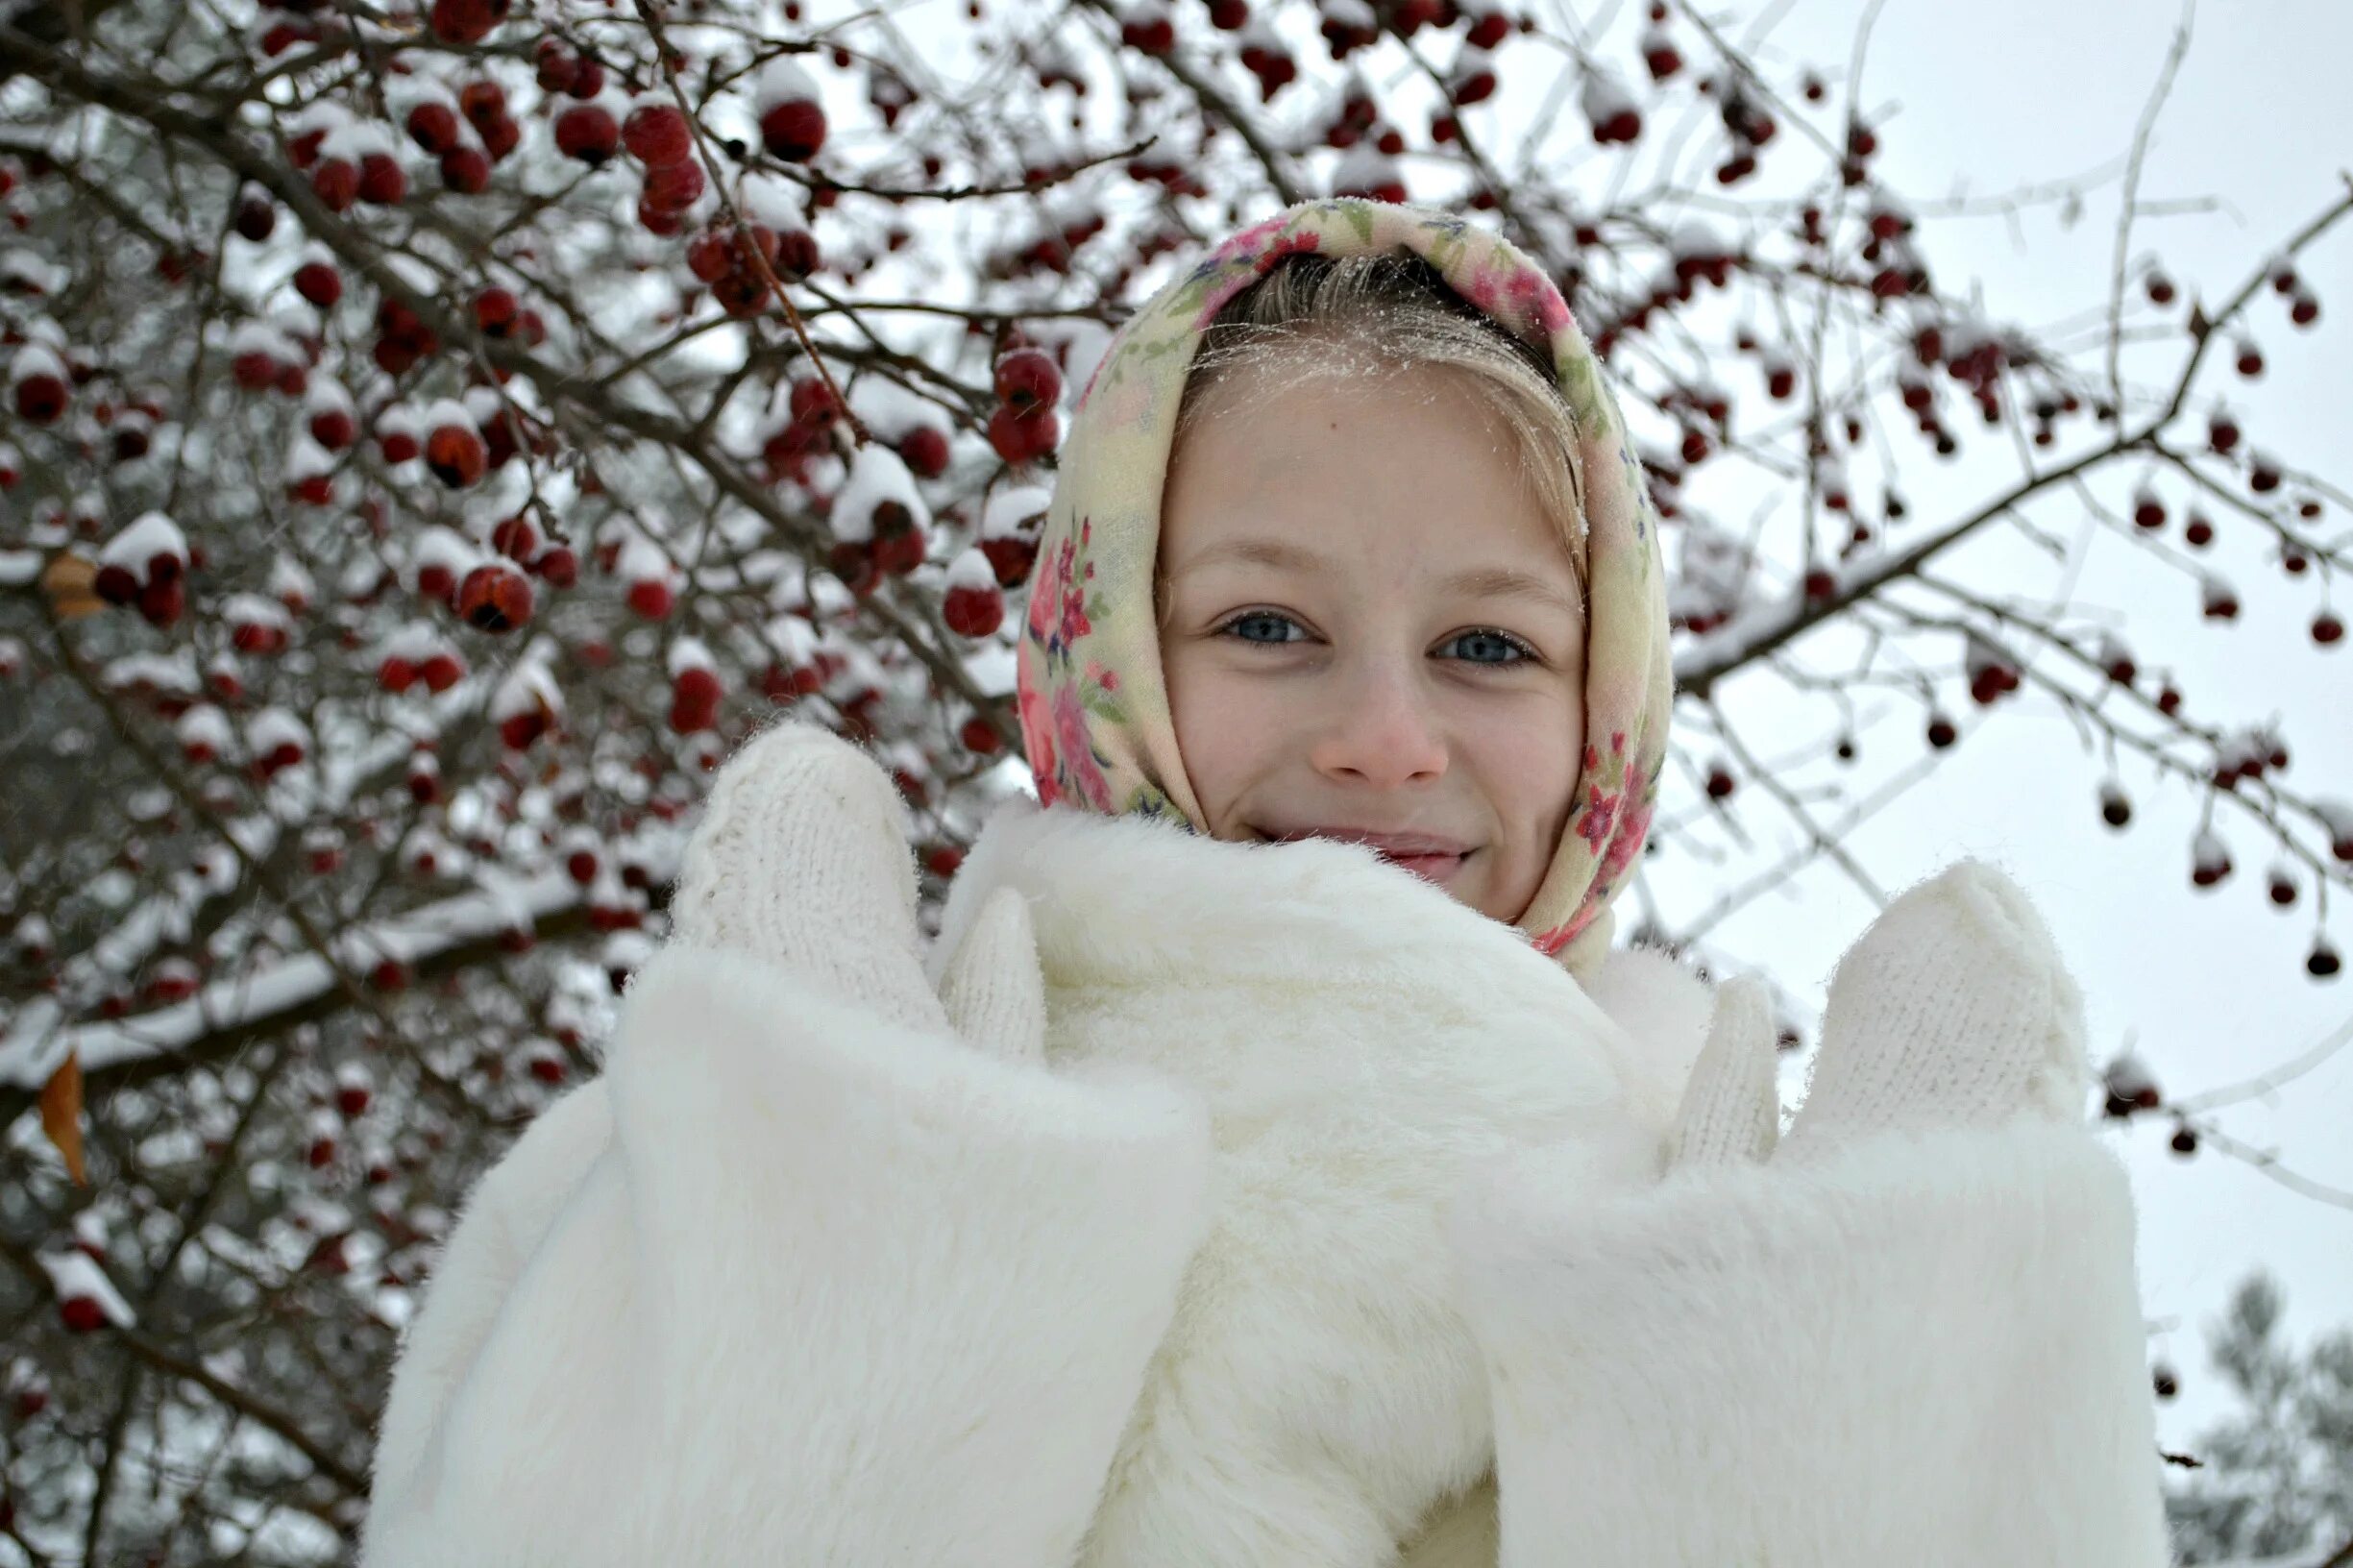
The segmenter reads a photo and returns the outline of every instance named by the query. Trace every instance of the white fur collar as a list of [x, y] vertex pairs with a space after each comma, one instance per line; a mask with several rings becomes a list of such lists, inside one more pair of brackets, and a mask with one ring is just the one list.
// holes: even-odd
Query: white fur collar
[[1369, 981], [1503, 1004], [1508, 998], [1534, 999], [1558, 1009], [1563, 1030], [1601, 1041], [1645, 1112], [1664, 1120], [1705, 1040], [1713, 988], [1665, 949], [1630, 945], [1610, 950], [1590, 988], [1580, 988], [1565, 968], [1533, 949], [1520, 930], [1482, 915], [1362, 847], [1324, 840], [1277, 845], [1222, 843], [1142, 818], [1115, 818], [1015, 796], [997, 807], [969, 851], [949, 892], [931, 959], [934, 980], [994, 888], [1015, 886], [1028, 901], [1049, 991], [1146, 984], [1299, 982], [1305, 972], [1341, 989]]
[[1678, 1073], [1697, 1044], [1645, 1037], [1704, 1021], [1706, 986], [1663, 954], [1639, 954], [1603, 970], [1614, 1017], [1513, 928], [1487, 919], [1367, 850], [1341, 844], [1236, 845], [1192, 836], [1172, 825], [1016, 800], [998, 809], [967, 859], [944, 910], [934, 964], [955, 949], [990, 892], [1010, 885], [1028, 900], [1046, 985], [1049, 1062], [1071, 1072], [1140, 1067], [1197, 1093], [1209, 1113], [1213, 1146], [1210, 1221], [1134, 1415], [1079, 1568], [1189, 1568], [1203, 1561], [1376, 1565], [1489, 1470], [1494, 1454], [1487, 1379], [1459, 1302], [1440, 1226], [1450, 1202], [1478, 1170], [1516, 1150], [1553, 1149], [1572, 1198], [1654, 1178]]

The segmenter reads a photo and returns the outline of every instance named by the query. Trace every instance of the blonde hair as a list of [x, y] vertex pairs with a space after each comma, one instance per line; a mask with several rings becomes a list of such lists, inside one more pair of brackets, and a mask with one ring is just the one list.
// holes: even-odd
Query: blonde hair
[[1302, 251], [1288, 256], [1224, 304], [1204, 329], [1180, 402], [1170, 455], [1204, 416], [1215, 394], [1247, 366], [1270, 372], [1258, 397], [1273, 397], [1319, 377], [1391, 377], [1425, 368], [1443, 373], [1501, 420], [1542, 517], [1552, 524], [1571, 560], [1582, 609], [1585, 582], [1579, 432], [1574, 415], [1558, 388], [1548, 355], [1458, 295], [1434, 265], [1416, 254], [1334, 257]]

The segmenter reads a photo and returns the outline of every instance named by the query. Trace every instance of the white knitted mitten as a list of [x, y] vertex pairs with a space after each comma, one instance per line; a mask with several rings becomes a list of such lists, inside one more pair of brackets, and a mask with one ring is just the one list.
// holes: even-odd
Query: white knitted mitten
[[723, 767], [686, 850], [672, 908], [673, 941], [685, 945], [730, 950], [783, 967], [832, 992], [912, 1027], [951, 1032], [993, 1055], [1041, 1058], [1045, 1015], [1028, 908], [1017, 892], [1005, 888], [984, 904], [966, 942], [945, 967], [937, 994], [925, 975], [913, 853], [901, 827], [901, 799], [885, 770], [853, 744], [806, 721], [787, 719], [748, 741]]
[[[1832, 976], [1819, 1046], [1802, 1109], [1780, 1144], [1780, 1160], [1813, 1160], [1874, 1134], [1902, 1128], [1993, 1127], [2026, 1111], [2065, 1121], [2081, 1118], [2091, 1079], [2081, 994], [2022, 889], [1994, 867], [1965, 859], [1895, 899], [1842, 957]], [[1692, 1073], [1671, 1146], [1671, 1169], [1753, 1164], [1775, 1153], [1778, 1114], [1774, 1088], [1775, 1035], [1764, 992], [1752, 979], [1733, 978], [1720, 985], [1707, 1042]]]

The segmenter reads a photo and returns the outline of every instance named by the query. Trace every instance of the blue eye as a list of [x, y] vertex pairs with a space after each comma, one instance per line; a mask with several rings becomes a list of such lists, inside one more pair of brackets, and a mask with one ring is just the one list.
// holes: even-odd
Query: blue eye
[[1473, 639], [1483, 639], [1515, 656], [1496, 659], [1473, 659], [1468, 662], [1503, 667], [1520, 663], [1534, 656], [1527, 645], [1506, 633], [1488, 627], [1462, 632], [1454, 641], [1458, 642]]
[[[1505, 657], [1470, 657], [1465, 662], [1487, 668], [1508, 668], [1535, 660], [1539, 657], [1526, 642], [1506, 632], [1491, 628], [1476, 628], [1456, 634], [1449, 644], [1483, 639], [1493, 649], [1501, 649]], [[1261, 637], [1242, 634], [1237, 629], [1255, 623], [1301, 630], [1296, 621], [1273, 611], [1252, 610], [1234, 616], [1215, 628], [1215, 634], [1255, 646], [1278, 647], [1304, 640], [1286, 636]]]
[[[1234, 617], [1217, 628], [1219, 635], [1233, 635], [1237, 627], [1253, 623], [1272, 623], [1296, 628], [1297, 624], [1287, 617], [1264, 611], [1250, 611]], [[1238, 640], [1268, 646], [1292, 641], [1287, 638], [1263, 639], [1240, 635]]]

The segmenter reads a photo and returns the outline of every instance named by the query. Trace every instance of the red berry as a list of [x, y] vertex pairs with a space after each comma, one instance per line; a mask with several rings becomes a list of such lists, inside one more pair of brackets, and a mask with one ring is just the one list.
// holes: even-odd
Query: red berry
[[480, 78], [464, 84], [459, 89], [458, 100], [461, 112], [479, 131], [487, 124], [507, 116], [507, 101], [502, 87], [496, 80]]
[[[792, 229], [784, 232], [773, 239], [772, 263], [779, 278], [789, 282], [798, 282], [812, 275], [821, 265], [821, 251], [813, 233], [805, 229]], [[771, 232], [755, 225], [755, 233], [767, 236]]]
[[560, 40], [552, 37], [545, 37], [540, 39], [536, 49], [536, 80], [539, 86], [548, 93], [567, 92], [576, 77], [580, 63], [579, 58], [566, 49]]
[[993, 447], [1007, 463], [1017, 466], [1055, 450], [1061, 435], [1059, 417], [1053, 408], [1042, 404], [1026, 414], [1006, 404], [993, 413], [987, 430]]
[[949, 459], [950, 450], [948, 435], [937, 427], [925, 425], [912, 429], [900, 440], [897, 451], [912, 474], [920, 478], [935, 478], [944, 472]]
[[511, 290], [500, 285], [491, 285], [478, 293], [474, 302], [474, 311], [478, 325], [486, 337], [502, 338], [510, 336], [518, 318], [519, 303]]
[[527, 749], [549, 727], [549, 717], [543, 707], [534, 707], [510, 715], [500, 721], [501, 742], [509, 749], [519, 751]]
[[1028, 579], [1034, 561], [1037, 548], [1034, 540], [1016, 535], [1004, 535], [979, 540], [978, 547], [990, 561], [1000, 586], [1008, 588], [1017, 587]]
[[673, 607], [673, 590], [667, 582], [655, 577], [633, 583], [627, 591], [626, 601], [634, 612], [650, 621], [667, 618]]
[[714, 283], [732, 270], [736, 261], [735, 244], [732, 232], [724, 229], [707, 231], [698, 235], [687, 244], [685, 256], [689, 270], [699, 281], [707, 284]]
[[539, 541], [537, 531], [527, 515], [519, 513], [502, 520], [494, 527], [490, 540], [493, 549], [513, 561], [528, 563], [537, 555]]
[[357, 166], [342, 159], [328, 159], [317, 163], [310, 174], [314, 194], [331, 212], [345, 211], [358, 198], [359, 173]]
[[945, 624], [959, 635], [968, 638], [987, 637], [997, 629], [1004, 620], [1005, 606], [1002, 590], [992, 582], [983, 586], [951, 588], [944, 597], [943, 614]]
[[528, 579], [513, 565], [501, 559], [478, 566], [469, 573], [457, 593], [457, 613], [476, 628], [493, 633], [503, 633], [529, 621], [534, 600]]
[[427, 465], [444, 484], [453, 488], [464, 488], [479, 480], [486, 466], [487, 453], [481, 435], [472, 428], [445, 423], [435, 428], [428, 437], [425, 452]]
[[20, 417], [37, 424], [51, 424], [60, 417], [67, 405], [68, 392], [63, 379], [43, 373], [27, 377], [14, 385], [15, 407]]
[[406, 174], [397, 160], [385, 153], [370, 153], [363, 156], [360, 166], [357, 192], [360, 199], [379, 206], [393, 206], [404, 200], [407, 191]]
[[531, 565], [531, 570], [553, 587], [564, 589], [574, 586], [577, 577], [577, 559], [574, 551], [567, 546], [552, 546], [538, 555]]
[[828, 424], [838, 415], [840, 408], [831, 389], [822, 379], [812, 376], [794, 380], [790, 387], [788, 407], [791, 417], [797, 422], [813, 426]]
[[674, 215], [681, 213], [702, 195], [706, 183], [701, 164], [688, 159], [649, 168], [642, 200], [646, 208], [658, 214]]
[[104, 1326], [107, 1321], [103, 1309], [94, 1298], [85, 1295], [74, 1295], [62, 1299], [60, 1305], [61, 1314], [67, 1330], [77, 1333], [91, 1333]]
[[787, 162], [807, 161], [821, 149], [827, 135], [827, 123], [822, 110], [816, 103], [801, 98], [774, 104], [761, 115], [759, 124], [765, 149], [772, 157]]
[[489, 187], [490, 160], [482, 151], [470, 147], [454, 148], [441, 156], [439, 168], [446, 188], [460, 194], [478, 194]]
[[250, 185], [241, 193], [235, 208], [234, 227], [240, 236], [257, 244], [269, 238], [275, 228], [276, 216], [275, 208], [266, 194]]
[[1001, 402], [1020, 412], [1041, 405], [1051, 406], [1061, 398], [1062, 375], [1052, 356], [1041, 349], [1026, 346], [1008, 353], [996, 361], [994, 369], [994, 393]]
[[473, 44], [485, 37], [505, 17], [508, 0], [434, 0], [429, 16], [431, 31], [445, 41], [459, 44]]
[[560, 152], [593, 167], [600, 166], [611, 157], [619, 143], [619, 130], [609, 112], [599, 104], [575, 104], [557, 115], [554, 125], [555, 143]]
[[405, 120], [405, 127], [411, 138], [421, 150], [437, 157], [447, 154], [457, 146], [457, 115], [447, 104], [426, 101], [411, 109]]
[[2332, 612], [2323, 611], [2312, 622], [2311, 634], [2315, 643], [2323, 646], [2333, 645], [2341, 640], [2344, 634], [2344, 625], [2341, 620]]
[[765, 306], [770, 291], [767, 281], [747, 268], [728, 272], [712, 284], [713, 296], [729, 315], [746, 317], [758, 314]]
[[311, 260], [298, 267], [293, 276], [295, 289], [306, 301], [322, 309], [331, 308], [340, 300], [341, 286], [339, 276], [333, 266], [322, 260]]
[[960, 729], [960, 739], [963, 745], [976, 755], [993, 755], [1002, 748], [1002, 742], [994, 726], [978, 714], [966, 719]]
[[624, 144], [632, 156], [650, 168], [681, 163], [693, 157], [692, 133], [683, 113], [673, 104], [653, 103], [639, 106], [629, 113], [623, 127]]

